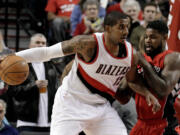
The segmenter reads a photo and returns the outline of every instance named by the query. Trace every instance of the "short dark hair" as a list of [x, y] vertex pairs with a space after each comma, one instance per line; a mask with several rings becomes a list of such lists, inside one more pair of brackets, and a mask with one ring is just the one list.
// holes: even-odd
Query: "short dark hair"
[[146, 28], [150, 28], [158, 31], [159, 33], [164, 34], [168, 34], [168, 29], [167, 25], [164, 21], [158, 20], [154, 20], [156, 21], [149, 22]]
[[85, 11], [86, 10], [88, 5], [96, 5], [98, 10], [99, 10], [99, 6], [100, 6], [99, 2], [96, 0], [86, 0], [83, 5], [83, 11]]
[[106, 15], [104, 19], [104, 26], [109, 25], [109, 26], [113, 26], [117, 24], [120, 19], [125, 19], [129, 17], [125, 14], [121, 13], [117, 11], [113, 11], [107, 14]]
[[155, 3], [151, 2], [147, 3], [146, 3], [143, 8], [143, 12], [145, 8], [149, 6], [152, 6], [156, 8], [157, 11], [157, 5]]

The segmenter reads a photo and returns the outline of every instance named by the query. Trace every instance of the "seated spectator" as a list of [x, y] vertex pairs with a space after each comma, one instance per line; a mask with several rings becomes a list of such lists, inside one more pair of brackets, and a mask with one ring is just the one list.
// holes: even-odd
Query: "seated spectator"
[[133, 23], [137, 21], [142, 20], [142, 14], [140, 4], [135, 0], [121, 0], [119, 3], [113, 4], [107, 8], [107, 13], [109, 13], [113, 11], [117, 11], [122, 12], [130, 16], [131, 16], [131, 17], [133, 21]]
[[3, 135], [19, 135], [18, 131], [16, 129], [9, 125], [4, 122], [4, 119], [6, 111], [6, 103], [2, 100], [0, 98], [0, 134]]
[[[50, 62], [39, 62], [29, 63], [29, 75], [26, 81], [20, 85], [14, 86], [9, 87], [9, 91], [8, 91], [13, 97], [17, 115], [17, 125], [19, 132], [26, 131], [47, 132], [51, 131], [50, 130], [50, 124], [51, 120], [52, 106], [54, 102], [54, 97], [56, 92], [59, 85], [59, 77], [55, 67], [51, 60]], [[31, 37], [29, 45], [29, 48], [41, 47], [45, 47], [47, 43], [45, 36], [39, 33], [37, 33]]]
[[[87, 0], [80, 0], [78, 4], [75, 6], [71, 15], [70, 22], [71, 20], [71, 34], [72, 36], [74, 32], [78, 23], [80, 23], [82, 19], [83, 5], [86, 1]], [[99, 6], [99, 11], [98, 16], [102, 18], [103, 17], [104, 18], [106, 13], [105, 9], [103, 7]]]
[[138, 50], [139, 50], [139, 47], [138, 47], [141, 36], [145, 33], [145, 29], [149, 22], [154, 21], [156, 18], [157, 11], [157, 7], [156, 4], [152, 3], [147, 3], [144, 8], [143, 11], [143, 16], [144, 20], [142, 20], [140, 25], [133, 29], [132, 34], [130, 36], [130, 41], [134, 47]]
[[124, 3], [123, 7], [122, 8], [123, 12], [128, 15], [131, 16], [131, 17], [133, 21], [133, 23], [136, 22], [140, 22], [138, 21], [142, 20], [142, 14], [140, 4], [135, 0], [126, 0]]
[[52, 44], [65, 40], [69, 39], [70, 37], [70, 18], [72, 11], [73, 10], [75, 5], [77, 4], [79, 0], [48, 0], [48, 3], [45, 10], [49, 13], [47, 13], [48, 20], [50, 23], [50, 30], [51, 36], [50, 34], [50, 39], [49, 39], [51, 43]]
[[78, 24], [76, 28], [74, 34], [73, 32], [73, 36], [75, 36], [83, 34], [91, 34], [95, 32], [102, 32], [104, 30], [103, 25], [103, 20], [105, 19], [98, 17], [99, 7], [99, 3], [95, 0], [88, 0], [84, 3], [83, 8], [84, 14], [81, 23]]

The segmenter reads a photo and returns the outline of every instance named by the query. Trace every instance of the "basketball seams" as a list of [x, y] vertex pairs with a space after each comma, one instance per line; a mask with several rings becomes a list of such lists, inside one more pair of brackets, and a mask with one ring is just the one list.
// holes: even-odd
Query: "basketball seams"
[[[20, 83], [22, 82], [20, 81], [14, 80], [17, 79], [17, 78], [13, 78], [15, 79], [9, 77], [8, 74], [11, 73], [23, 73], [21, 74], [26, 73], [29, 71], [25, 71], [23, 72], [9, 72], [4, 75], [4, 79], [5, 81], [10, 80], [11, 82]], [[23, 78], [25, 77], [17, 77], [20, 78], [24, 79]]]
[[29, 72], [29, 67], [26, 61], [22, 58], [18, 56], [13, 55], [12, 57], [12, 55], [7, 57], [2, 61], [1, 65], [2, 67], [2, 69], [0, 73], [1, 80], [2, 80], [6, 83], [10, 85], [16, 85], [20, 84], [26, 80], [28, 76]]
[[[7, 67], [2, 73], [2, 77], [4, 75], [4, 71], [5, 72], [14, 65], [20, 62], [24, 62], [24, 60], [21, 60], [17, 61], [18, 62], [11, 64], [9, 67], [8, 65], [8, 69]], [[9, 72], [8, 71], [8, 73], [9, 73]]]
[[[13, 80], [19, 78], [23, 79], [25, 77], [20, 77], [12, 78], [8, 76], [8, 74], [7, 72], [6, 77], [8, 77], [8, 79], [18, 82], [20, 81]], [[26, 72], [22, 72], [19, 74], [28, 73]]]
[[19, 83], [19, 81], [14, 80], [10, 78], [7, 76], [5, 76], [4, 80], [7, 81], [8, 79], [8, 83], [10, 79], [11, 82]]

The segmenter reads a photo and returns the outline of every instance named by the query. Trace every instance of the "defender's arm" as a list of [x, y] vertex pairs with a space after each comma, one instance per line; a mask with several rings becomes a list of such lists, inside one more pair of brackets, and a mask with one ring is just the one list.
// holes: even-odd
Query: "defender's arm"
[[161, 108], [161, 106], [155, 96], [153, 96], [149, 90], [147, 88], [137, 73], [137, 65], [139, 61], [139, 52], [138, 52], [134, 49], [133, 59], [134, 59], [131, 70], [128, 72], [126, 77], [128, 82], [128, 86], [135, 92], [140, 94], [141, 95], [145, 96], [146, 100], [148, 105], [153, 105], [152, 111], [155, 113], [156, 112]]
[[167, 96], [173, 89], [175, 85], [178, 81], [180, 77], [180, 53], [175, 52], [170, 54], [169, 53], [166, 57], [165, 55], [164, 67], [162, 71], [160, 76], [157, 75], [153, 70], [150, 64], [143, 61], [142, 60], [142, 65], [144, 69], [145, 73], [145, 78], [147, 81], [149, 85], [152, 89], [153, 90], [161, 97]]

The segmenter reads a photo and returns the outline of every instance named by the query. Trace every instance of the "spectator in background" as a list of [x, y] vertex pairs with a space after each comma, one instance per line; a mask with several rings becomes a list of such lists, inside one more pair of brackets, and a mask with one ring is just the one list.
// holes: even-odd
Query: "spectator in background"
[[8, 126], [5, 122], [4, 124], [4, 120], [3, 122], [6, 112], [6, 104], [1, 98], [0, 101], [0, 134], [3, 135], [19, 135], [18, 131], [14, 128], [9, 125]]
[[130, 41], [134, 47], [138, 50], [139, 50], [139, 42], [142, 35], [144, 35], [146, 27], [147, 26], [149, 22], [154, 21], [156, 18], [157, 11], [157, 7], [155, 3], [147, 3], [144, 8], [143, 11], [143, 16], [144, 20], [139, 23], [142, 25], [135, 27], [130, 36]]
[[139, 20], [142, 20], [142, 14], [140, 4], [135, 0], [121, 0], [121, 2], [115, 4], [108, 7], [107, 9], [107, 13], [109, 13], [113, 11], [117, 11], [122, 12], [130, 16], [131, 16], [133, 24], [135, 22], [139, 22]]
[[73, 36], [84, 34], [91, 34], [95, 32], [102, 32], [104, 30], [103, 26], [103, 22], [104, 18], [102, 18], [98, 17], [99, 9], [99, 2], [96, 0], [87, 0], [83, 5], [83, 9], [84, 13], [83, 18], [81, 22], [82, 23], [77, 24], [77, 26], [73, 34]]
[[51, 35], [50, 36], [50, 40], [51, 44], [52, 44], [69, 39], [70, 37], [70, 18], [72, 11], [73, 10], [75, 5], [80, 1], [78, 0], [48, 0], [48, 3], [45, 10], [49, 13], [47, 13], [48, 21], [50, 21], [50, 31]]
[[142, 14], [140, 4], [139, 5], [138, 1], [134, 0], [126, 0], [124, 3], [123, 7], [122, 8], [123, 12], [128, 15], [131, 16], [132, 20], [133, 23], [138, 22], [141, 20], [142, 20]]
[[[14, 86], [9, 89], [10, 94], [13, 95], [15, 106], [17, 113], [17, 125], [18, 129], [20, 132], [25, 131], [38, 131], [45, 132], [50, 130], [50, 123], [51, 119], [52, 107], [54, 101], [54, 97], [57, 89], [59, 85], [59, 81], [58, 74], [55, 67], [50, 60], [49, 62], [30, 63], [29, 65], [30, 69], [29, 75], [26, 81], [20, 85]], [[47, 43], [45, 36], [39, 33], [34, 35], [33, 35], [30, 40], [29, 48], [41, 47], [45, 47]]]
[[[83, 4], [84, 4], [86, 0], [80, 0], [78, 4], [75, 6], [71, 15], [70, 22], [71, 20], [71, 34], [72, 36], [74, 32], [78, 23], [80, 23], [82, 19], [83, 9]], [[103, 7], [99, 6], [99, 11], [98, 15], [100, 18], [104, 18], [106, 13], [105, 9]], [[97, 0], [98, 2], [100, 1], [98, 0]]]

